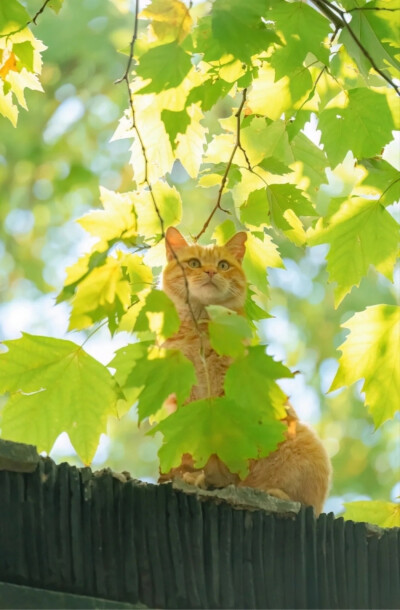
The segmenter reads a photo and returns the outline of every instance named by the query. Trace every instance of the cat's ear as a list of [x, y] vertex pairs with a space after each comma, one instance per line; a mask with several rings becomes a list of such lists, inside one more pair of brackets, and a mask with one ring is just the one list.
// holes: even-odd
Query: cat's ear
[[239, 262], [242, 262], [245, 252], [245, 243], [247, 239], [247, 234], [243, 231], [237, 233], [226, 243], [224, 247], [228, 249]]
[[173, 252], [177, 252], [181, 248], [186, 247], [189, 245], [181, 234], [177, 229], [173, 227], [169, 227], [166, 232], [165, 238], [166, 244], [166, 253], [168, 262], [174, 258]]

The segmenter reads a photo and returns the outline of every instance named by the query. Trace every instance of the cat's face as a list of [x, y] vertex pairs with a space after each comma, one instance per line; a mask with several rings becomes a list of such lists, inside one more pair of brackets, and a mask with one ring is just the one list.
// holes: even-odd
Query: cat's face
[[[182, 267], [187, 280], [190, 298], [203, 306], [215, 304], [222, 305], [238, 311], [243, 307], [246, 293], [246, 278], [241, 263], [245, 250], [246, 233], [242, 232], [238, 233], [224, 246], [212, 246], [189, 245], [178, 231], [172, 227], [167, 230], [166, 237], [168, 262], [163, 274], [163, 288], [166, 293], [174, 302], [178, 308], [186, 304], [187, 298], [187, 292]], [[173, 251], [178, 259], [179, 264], [174, 255]]]

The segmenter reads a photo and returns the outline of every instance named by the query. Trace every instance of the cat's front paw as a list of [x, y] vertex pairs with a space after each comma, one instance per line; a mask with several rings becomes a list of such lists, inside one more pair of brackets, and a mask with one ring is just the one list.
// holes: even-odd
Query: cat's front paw
[[169, 416], [177, 410], [177, 398], [175, 393], [173, 393], [168, 396], [164, 402], [163, 406], [164, 406]]
[[194, 472], [185, 472], [182, 476], [183, 480], [187, 483], [203, 489], [206, 489], [207, 487], [206, 483], [206, 479], [204, 471], [196, 471]]
[[275, 488], [271, 488], [266, 490], [266, 493], [282, 500], [286, 500], [291, 501], [291, 499], [283, 490]]

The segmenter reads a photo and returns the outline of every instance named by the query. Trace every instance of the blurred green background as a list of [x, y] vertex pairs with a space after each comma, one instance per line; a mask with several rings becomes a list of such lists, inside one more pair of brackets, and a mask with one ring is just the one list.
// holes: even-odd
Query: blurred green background
[[[115, 190], [129, 190], [132, 185], [132, 172], [129, 164], [129, 139], [110, 143], [110, 139], [127, 104], [126, 88], [113, 82], [124, 73], [127, 57], [117, 52], [129, 44], [133, 21], [128, 0], [66, 0], [59, 16], [45, 9], [33, 33], [47, 45], [42, 78], [45, 93], [27, 91], [28, 112], [21, 110], [17, 129], [0, 116], [0, 340], [18, 338], [23, 331], [65, 338], [68, 321], [68, 305], [54, 305], [56, 293], [62, 288], [65, 267], [73, 263], [91, 242], [74, 220], [99, 203], [99, 185]], [[375, 303], [396, 303], [395, 287], [372, 270], [335, 312], [332, 287], [328, 285], [324, 262], [325, 246], [304, 250], [277, 239], [286, 268], [270, 271], [270, 313], [275, 316], [260, 324], [260, 334], [272, 354], [300, 373], [283, 385], [301, 418], [315, 427], [323, 439], [332, 460], [334, 471], [333, 485], [326, 509], [340, 512], [343, 502], [358, 499], [393, 499], [400, 494], [400, 418], [387, 422], [376, 432], [360, 395], [362, 381], [348, 389], [326, 394], [337, 368], [337, 349], [346, 334], [340, 326], [355, 312]], [[155, 481], [158, 472], [157, 451], [161, 439], [145, 436], [146, 426], [138, 429], [133, 409], [119, 421], [110, 421], [109, 434], [102, 437], [93, 465], [96, 469], [107, 465], [116, 471], [129, 470], [134, 477]], [[171, 177], [194, 215], [185, 217], [185, 227], [198, 227], [215, 194], [212, 189], [202, 190], [177, 166]], [[111, 360], [114, 349], [126, 344], [130, 337], [124, 334], [111, 339], [106, 329], [101, 329], [85, 346], [86, 350], [105, 364]], [[67, 437], [63, 433], [50, 454], [58, 461], [65, 460], [79, 464]], [[208, 119], [213, 123], [230, 112], [221, 102]], [[42, 1], [31, 0], [25, 3], [31, 15], [42, 5]], [[86, 334], [75, 332], [68, 335], [71, 340], [82, 343]], [[398, 267], [396, 275], [398, 285], [400, 273]]]

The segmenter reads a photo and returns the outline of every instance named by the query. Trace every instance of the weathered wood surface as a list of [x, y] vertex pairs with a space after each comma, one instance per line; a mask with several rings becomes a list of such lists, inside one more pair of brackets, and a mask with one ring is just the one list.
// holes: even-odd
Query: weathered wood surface
[[41, 459], [33, 473], [0, 471], [0, 582], [102, 598], [134, 604], [140, 603], [153, 608], [400, 608], [399, 529], [385, 530], [334, 518], [333, 514], [323, 514], [316, 520], [311, 509], [272, 514], [258, 507], [251, 510], [233, 506], [225, 500], [188, 494], [167, 484], [159, 486], [131, 480], [123, 483], [108, 472], [95, 477], [89, 468], [80, 469], [64, 464], [57, 466], [49, 459]]

